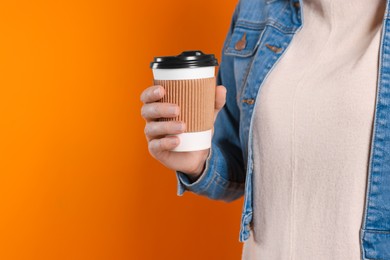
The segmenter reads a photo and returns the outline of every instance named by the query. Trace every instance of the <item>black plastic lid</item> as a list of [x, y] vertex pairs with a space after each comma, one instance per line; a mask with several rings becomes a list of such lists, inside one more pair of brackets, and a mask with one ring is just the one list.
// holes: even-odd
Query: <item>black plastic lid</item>
[[201, 67], [218, 66], [218, 62], [216, 58], [215, 58], [213, 54], [205, 54], [201, 51], [197, 50], [195, 51], [183, 51], [180, 55], [174, 56], [169, 56], [155, 57], [153, 62], [151, 62], [150, 67], [153, 69], [166, 69], [187, 68], [196, 68]]

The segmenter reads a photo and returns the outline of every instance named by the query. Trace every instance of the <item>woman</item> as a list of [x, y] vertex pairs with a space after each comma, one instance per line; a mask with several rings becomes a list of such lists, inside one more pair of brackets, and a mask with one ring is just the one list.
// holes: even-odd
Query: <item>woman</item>
[[152, 86], [143, 92], [141, 99], [144, 103], [142, 114], [147, 122], [145, 130], [150, 152], [159, 161], [177, 172], [179, 196], [186, 190], [215, 199], [231, 201], [244, 195], [240, 240], [245, 242], [242, 259], [390, 259], [390, 31], [387, 14], [389, 0], [356, 1], [352, 0], [241, 0], [238, 4], [225, 42], [216, 91], [214, 136], [211, 149], [197, 152], [183, 153], [168, 152], [177, 145], [178, 139], [165, 135], [183, 132], [186, 126], [179, 122], [156, 122], [157, 117], [176, 117], [180, 109], [172, 104], [155, 103], [165, 94], [161, 86]]

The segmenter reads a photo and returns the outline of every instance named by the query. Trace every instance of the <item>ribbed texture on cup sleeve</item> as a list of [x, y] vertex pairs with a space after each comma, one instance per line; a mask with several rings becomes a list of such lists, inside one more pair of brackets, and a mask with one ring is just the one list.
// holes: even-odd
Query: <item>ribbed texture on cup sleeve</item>
[[158, 120], [163, 121], [182, 121], [186, 123], [186, 132], [199, 132], [209, 130], [212, 128], [214, 121], [215, 91], [216, 80], [214, 76], [213, 78], [208, 78], [185, 80], [155, 80], [153, 84], [163, 86], [165, 90], [165, 95], [160, 101], [160, 102], [177, 104], [180, 108], [180, 115], [175, 118], [163, 118]]

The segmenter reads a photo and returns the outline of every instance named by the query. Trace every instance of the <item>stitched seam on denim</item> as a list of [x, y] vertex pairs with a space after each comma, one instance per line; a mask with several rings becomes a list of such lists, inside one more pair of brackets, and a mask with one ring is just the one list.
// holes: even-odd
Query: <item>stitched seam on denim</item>
[[284, 33], [293, 33], [300, 27], [288, 27], [280, 23], [272, 18], [268, 18], [265, 22], [259, 22], [259, 23], [248, 21], [250, 20], [240, 20], [240, 24], [238, 25], [236, 24], [237, 27], [251, 29], [258, 30], [262, 30], [258, 28], [262, 27], [265, 28], [266, 26], [271, 25], [274, 27], [280, 29], [278, 30]]
[[265, 31], [265, 27], [260, 33], [256, 43], [252, 49], [252, 50], [248, 52], [248, 56], [241, 56], [238, 54], [234, 52], [230, 52], [228, 51], [233, 51], [233, 49], [229, 47], [233, 37], [234, 33], [234, 31], [225, 50], [225, 54], [228, 55], [233, 56], [233, 59], [237, 59], [237, 57], [243, 58], [250, 59], [250, 60], [244, 71], [244, 73], [241, 82], [239, 83], [238, 92], [236, 88], [237, 95], [236, 93], [236, 100], [241, 112], [242, 106], [240, 100], [245, 89], [249, 73], [252, 67], [256, 54], [258, 50], [258, 45], [259, 47], [260, 43]]
[[[363, 229], [362, 228], [363, 234], [362, 239], [364, 242], [364, 237], [365, 239], [367, 233], [381, 234], [382, 236], [382, 234], [387, 236], [389, 235], [390, 237], [390, 231], [371, 230]], [[364, 251], [364, 256], [365, 258], [362, 259], [371, 260], [385, 260], [387, 259], [377, 258], [369, 258], [365, 257], [367, 254], [367, 253], [365, 249], [363, 249]]]
[[249, 64], [242, 82], [241, 85], [238, 102], [239, 103], [241, 107], [242, 106], [241, 102], [239, 102], [242, 97], [247, 85], [247, 80], [250, 72], [253, 66], [253, 64], [256, 58], [259, 46], [260, 46], [261, 39], [262, 39], [266, 30], [264, 28], [259, 37], [255, 46], [257, 47], [256, 51], [255, 51], [253, 56]]
[[362, 228], [361, 227], [359, 232], [360, 248], [360, 257], [361, 259], [365, 259], [365, 250], [363, 245], [364, 243], [364, 233]]
[[241, 99], [243, 95], [244, 91], [246, 88], [248, 77], [252, 68], [255, 58], [253, 55], [251, 58], [251, 60], [246, 69], [241, 83], [240, 84], [239, 92], [236, 98], [237, 100], [237, 102], [242, 109], [242, 102], [240, 102]]
[[[192, 183], [188, 183], [188, 184], [183, 182], [182, 179], [183, 178], [189, 178], [185, 176], [184, 177], [180, 176], [179, 179], [183, 186], [184, 186], [185, 190], [191, 191], [194, 192], [193, 190], [195, 189], [196, 191], [196, 187], [199, 186], [199, 183], [196, 182], [203, 182], [200, 179], [200, 178], [204, 176], [202, 176], [197, 180], [196, 181]], [[183, 172], [178, 171], [182, 174], [180, 175], [187, 175]]]
[[390, 236], [390, 230], [377, 230], [363, 229], [364, 234], [365, 233], [369, 233], [382, 234], [388, 236]]
[[[269, 25], [273, 25], [272, 24], [276, 27], [281, 31], [284, 33], [293, 33], [300, 27], [293, 26], [292, 28], [291, 26], [289, 27], [280, 23], [272, 18], [268, 18], [267, 20], [267, 24]], [[288, 7], [290, 6], [288, 2], [287, 1], [284, 7], [280, 12], [280, 13], [279, 17], [282, 17], [288, 11], [287, 8]]]
[[[250, 65], [250, 70], [249, 68], [245, 77], [245, 81], [243, 85], [239, 94], [238, 104], [239, 103], [241, 107], [242, 106], [241, 102], [239, 102], [240, 100], [243, 96], [247, 87], [247, 80], [249, 76], [251, 70], [255, 59], [257, 58], [255, 57], [254, 57], [251, 62]], [[259, 78], [262, 78], [264, 82], [265, 73], [266, 74], [267, 74], [269, 70], [270, 70], [272, 66], [268, 68], [268, 66], [262, 73]], [[278, 58], [278, 56], [274, 56], [273, 54], [272, 58], [272, 62], [271, 60], [268, 64], [273, 64]], [[252, 97], [247, 97], [250, 98]]]
[[366, 202], [364, 216], [364, 221], [362, 224], [362, 228], [365, 229], [367, 224], [368, 218], [369, 208], [371, 204], [371, 195], [370, 197], [372, 186], [372, 166], [374, 159], [374, 151], [375, 151], [374, 147], [376, 143], [375, 138], [378, 132], [378, 115], [377, 110], [379, 102], [379, 96], [383, 82], [382, 77], [382, 73], [384, 58], [384, 52], [383, 48], [385, 43], [385, 33], [387, 28], [386, 23], [384, 23], [381, 34], [380, 61], [380, 65], [378, 75], [377, 91], [376, 96], [375, 107], [376, 111], [375, 113], [373, 130], [370, 151], [370, 159], [368, 173], [367, 183], [366, 198]]
[[[208, 189], [209, 189], [210, 186], [214, 181], [216, 177], [216, 171], [214, 170], [211, 174], [213, 175], [209, 178], [212, 178], [208, 181], [209, 182], [205, 184], [204, 187], [199, 189], [199, 193], [201, 193]], [[213, 162], [214, 168], [218, 157], [218, 153], [215, 153], [215, 157]]]
[[[183, 183], [183, 185], [186, 189], [187, 190], [194, 192], [193, 190], [196, 189], [194, 190], [198, 189], [195, 187], [199, 186], [199, 190], [196, 191], [196, 193], [200, 193], [204, 191], [209, 186], [212, 181], [214, 177], [214, 176], [208, 178], [212, 178], [211, 179], [207, 185], [206, 184], [200, 185], [204, 180], [199, 179], [206, 176], [201, 175], [198, 180], [195, 181], [195, 182], [188, 184]], [[212, 158], [212, 153], [214, 152], [212, 148], [210, 148], [210, 153], [208, 158], [207, 158], [204, 172], [202, 173], [205, 174], [209, 171], [210, 166], [211, 168], [210, 164], [214, 165], [215, 163], [215, 157], [214, 160], [211, 162], [209, 162], [209, 157]], [[213, 172], [209, 173], [212, 174], [213, 174]], [[202, 186], [206, 186], [207, 187], [202, 187]]]
[[[230, 183], [237, 185], [240, 185], [245, 184], [245, 181], [241, 183], [242, 182], [238, 182], [232, 181], [226, 179], [219, 173], [217, 169], [214, 170], [216, 177], [218, 177], [215, 182], [221, 187], [224, 188], [226, 188], [221, 185], [226, 185]], [[216, 154], [217, 156], [215, 157], [218, 157], [218, 154]]]
[[289, 31], [285, 31], [280, 28], [274, 24], [270, 23], [271, 24], [267, 24], [267, 25], [276, 29], [283, 34], [295, 34], [299, 29], [299, 27], [296, 28], [296, 29]]
[[194, 191], [194, 187], [191, 187], [191, 185], [188, 189], [188, 190], [198, 194], [199, 194], [205, 191], [210, 185], [213, 181], [215, 177], [214, 174], [210, 177], [211, 179], [206, 183], [208, 184], [204, 184], [202, 188], [201, 186], [196, 192]]
[[387, 260], [389, 259], [377, 258], [366, 258], [368, 257], [364, 258], [364, 260]]
[[266, 3], [267, 4], [271, 4], [278, 1], [283, 1], [281, 0], [267, 0]]
[[[217, 174], [215, 183], [221, 187], [221, 188], [231, 190], [236, 190], [238, 188], [243, 188], [241, 187], [245, 185], [245, 182], [241, 182], [229, 181], [224, 178], [216, 171], [215, 170], [216, 176]], [[235, 185], [235, 187], [231, 187], [230, 185]]]
[[[276, 19], [280, 17], [283, 17], [285, 15], [286, 9], [287, 9], [289, 5], [288, 1], [287, 0], [283, 7], [278, 13], [277, 17], [275, 17]], [[285, 26], [284, 26], [278, 22], [279, 21], [272, 19], [274, 18], [267, 17], [267, 20], [266, 21], [268, 25], [270, 22], [278, 24], [281, 27], [287, 27]]]
[[262, 30], [267, 25], [266, 22], [257, 22], [246, 20], [240, 19], [236, 21], [235, 27], [237, 27], [245, 29], [252, 29], [258, 31]]
[[244, 194], [245, 190], [245, 186], [242, 183], [230, 182], [234, 184], [235, 185], [223, 185], [218, 181], [216, 181], [216, 185], [221, 188], [224, 192], [225, 194], [228, 193], [228, 198], [225, 199], [228, 200], [233, 200], [234, 198], [238, 198], [242, 196]]
[[[272, 25], [277, 28], [282, 32], [285, 33], [294, 33], [300, 27], [292, 26], [294, 27], [289, 27], [280, 23], [272, 18], [268, 18], [264, 21], [260, 22], [256, 22], [248, 20], [246, 20], [242, 18], [238, 18], [236, 24], [236, 26], [240, 24], [241, 25], [254, 26], [252, 27], [258, 28], [261, 26], [265, 27], [268, 25]], [[286, 3], [279, 13], [281, 14], [280, 16], [285, 13], [288, 6], [289, 6], [288, 2], [286, 2]]]
[[233, 48], [229, 47], [225, 48], [225, 55], [230, 56], [232, 56], [236, 58], [238, 57], [241, 58], [250, 58], [255, 52], [255, 50], [257, 46], [256, 44], [251, 50], [248, 50], [244, 52], [241, 52], [241, 54]]
[[261, 33], [255, 46], [257, 47], [257, 48], [249, 64], [248, 63], [248, 67], [245, 72], [246, 72], [241, 83], [240, 82], [241, 87], [239, 92], [237, 96], [237, 102], [242, 110], [242, 104], [240, 101], [240, 100], [245, 92], [247, 85], [247, 81], [251, 70], [253, 66], [254, 61], [255, 61], [259, 46], [261, 45], [261, 40], [266, 30], [266, 28], [264, 28], [264, 29]]
[[278, 21], [277, 18], [282, 17], [284, 17], [284, 15], [289, 15], [288, 12], [292, 12], [293, 11], [287, 7], [291, 6], [289, 2], [287, 0], [283, 8], [279, 11], [279, 15], [275, 17], [268, 17], [263, 21], [258, 22], [247, 20], [244, 18], [240, 18], [240, 16], [237, 20], [237, 24], [241, 24], [249, 26], [256, 28], [263, 26], [264, 27], [268, 25], [272, 25], [273, 27], [277, 28], [283, 33], [294, 33], [298, 30], [300, 26], [295, 25], [293, 26], [288, 26]]
[[[246, 188], [248, 187], [246, 186], [252, 185], [251, 180], [252, 174], [249, 172], [254, 168], [250, 167], [250, 170], [248, 170], [249, 168], [247, 167], [245, 179], [245, 186], [243, 210], [244, 210], [244, 216], [242, 219], [241, 225], [242, 227], [243, 236], [246, 235], [248, 236], [246, 231], [246, 227], [245, 225], [247, 221], [246, 220], [248, 217], [249, 213], [252, 214], [252, 210], [253, 210], [251, 203], [252, 203], [252, 194], [248, 193]], [[248, 157], [248, 161], [251, 165], [253, 158], [250, 157], [249, 150], [249, 145], [248, 148], [248, 153], [247, 151]], [[251, 137], [251, 136], [249, 133], [249, 141]], [[250, 211], [249, 209], [250, 207]]]
[[209, 189], [209, 188], [214, 181], [216, 177], [216, 176], [213, 171], [213, 174], [210, 180], [204, 188], [199, 190], [199, 193], [201, 193]]

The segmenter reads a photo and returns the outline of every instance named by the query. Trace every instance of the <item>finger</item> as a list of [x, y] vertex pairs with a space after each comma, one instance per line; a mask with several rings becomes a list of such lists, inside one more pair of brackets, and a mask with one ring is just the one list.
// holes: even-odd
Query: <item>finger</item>
[[178, 105], [169, 103], [163, 103], [156, 102], [148, 104], [144, 104], [141, 109], [141, 113], [142, 117], [148, 121], [159, 118], [169, 118], [176, 117], [180, 114], [180, 109]]
[[179, 138], [175, 136], [170, 136], [168, 137], [167, 137], [159, 139], [154, 139], [149, 142], [149, 150], [151, 154], [155, 157], [159, 157], [159, 154], [163, 153], [161, 152], [169, 151], [175, 148], [179, 143]]
[[142, 102], [146, 104], [147, 103], [155, 102], [159, 100], [163, 97], [165, 93], [165, 89], [161, 86], [157, 85], [156, 86], [152, 86], [148, 88], [143, 91], [140, 98]]
[[216, 89], [215, 100], [215, 104], [214, 121], [215, 121], [218, 114], [221, 109], [222, 109], [226, 102], [226, 97], [227, 91], [225, 87], [223, 86], [217, 86]]
[[219, 110], [224, 106], [226, 99], [226, 95], [227, 91], [225, 87], [221, 85], [216, 87], [215, 100], [215, 109]]
[[158, 121], [153, 121], [148, 123], [147, 123], [145, 127], [145, 133], [146, 137], [150, 140], [154, 139], [160, 136], [163, 136], [171, 134], [179, 134], [184, 132], [185, 130], [185, 124], [184, 122], [174, 121], [164, 121], [156, 122]]

